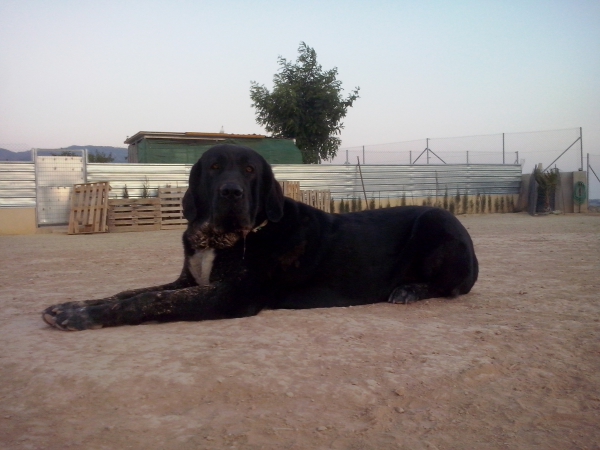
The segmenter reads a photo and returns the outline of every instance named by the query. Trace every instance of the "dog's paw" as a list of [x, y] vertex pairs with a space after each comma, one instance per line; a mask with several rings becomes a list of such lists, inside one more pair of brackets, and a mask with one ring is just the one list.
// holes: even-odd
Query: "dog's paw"
[[416, 293], [409, 289], [404, 287], [398, 287], [392, 292], [388, 298], [388, 303], [399, 304], [406, 304], [418, 301], [420, 297]]
[[43, 311], [42, 316], [43, 320], [49, 325], [58, 329], [65, 331], [77, 331], [89, 329], [95, 329], [102, 328], [103, 325], [93, 320], [90, 314], [90, 307], [86, 306], [81, 306], [80, 302], [71, 302], [52, 306]]

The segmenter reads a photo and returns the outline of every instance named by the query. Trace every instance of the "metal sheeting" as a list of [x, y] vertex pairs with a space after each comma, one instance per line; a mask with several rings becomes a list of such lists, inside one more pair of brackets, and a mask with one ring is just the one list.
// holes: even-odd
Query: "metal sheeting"
[[[450, 195], [455, 194], [457, 189], [462, 193], [500, 195], [519, 194], [522, 166], [515, 165], [361, 165], [366, 190], [369, 196], [400, 197], [404, 194], [415, 197], [433, 196], [437, 192], [441, 197], [447, 187]], [[179, 164], [115, 164], [87, 163], [86, 168], [86, 182], [109, 181], [112, 188], [111, 197], [123, 197], [123, 188], [126, 184], [130, 197], [141, 197], [144, 183], [150, 188], [149, 195], [154, 196], [158, 187], [170, 187], [187, 186], [191, 165]], [[329, 189], [334, 199], [357, 197], [363, 192], [357, 165], [274, 165], [273, 169], [278, 180], [299, 181], [302, 189]], [[0, 207], [30, 207], [35, 206], [35, 171], [33, 163], [12, 163], [0, 163]]]
[[[374, 196], [400, 197], [404, 194], [415, 197], [434, 196], [437, 192], [441, 197], [447, 188], [450, 195], [454, 195], [457, 190], [470, 195], [483, 194], [496, 195], [519, 194], [522, 166], [513, 165], [366, 165], [361, 166], [365, 187], [369, 197]], [[127, 185], [128, 193], [132, 198], [141, 196], [144, 183], [149, 187], [151, 196], [155, 196], [157, 187], [172, 186], [187, 186], [191, 165], [125, 164], [87, 164], [88, 182], [109, 181], [112, 188], [111, 197], [123, 197], [123, 187]], [[330, 190], [334, 199], [357, 197], [363, 193], [358, 167], [354, 165], [273, 165], [273, 170], [278, 180], [299, 181], [302, 189]]]
[[111, 186], [110, 198], [123, 198], [123, 187], [127, 186], [128, 195], [131, 197], [141, 197], [144, 184], [149, 188], [149, 196], [156, 196], [158, 187], [176, 187], [188, 185], [189, 172], [192, 166], [183, 164], [123, 164], [87, 163], [87, 182], [97, 182], [108, 181]]
[[[470, 195], [482, 194], [497, 195], [518, 194], [520, 189], [521, 173], [521, 166], [517, 165], [365, 165], [361, 167], [366, 192], [369, 197], [383, 196], [397, 198], [402, 196], [423, 197], [437, 195], [442, 196], [447, 188], [450, 195], [455, 194], [457, 190]], [[329, 189], [334, 199], [358, 197], [362, 194], [362, 186], [358, 166], [354, 165], [274, 165], [273, 170], [278, 180], [299, 181], [302, 189]]]
[[36, 168], [37, 212], [37, 220], [39, 225], [55, 225], [67, 223], [71, 207], [71, 194], [73, 185], [85, 182], [85, 168], [83, 156], [41, 156], [37, 151], [33, 154]]
[[15, 207], [25, 207], [30, 208], [36, 206], [35, 166], [33, 162], [0, 162], [0, 208]]

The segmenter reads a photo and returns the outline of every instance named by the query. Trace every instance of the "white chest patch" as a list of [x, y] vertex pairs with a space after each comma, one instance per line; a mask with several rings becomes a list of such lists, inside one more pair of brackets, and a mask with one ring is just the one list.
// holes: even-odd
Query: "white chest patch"
[[215, 251], [211, 248], [205, 248], [207, 249], [197, 250], [193, 256], [189, 260], [189, 269], [192, 275], [199, 286], [209, 286], [210, 275], [215, 257]]

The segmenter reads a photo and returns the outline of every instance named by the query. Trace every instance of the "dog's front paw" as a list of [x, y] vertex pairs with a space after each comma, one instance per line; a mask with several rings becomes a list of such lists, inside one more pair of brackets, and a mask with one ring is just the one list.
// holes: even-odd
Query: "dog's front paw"
[[102, 328], [103, 324], [93, 319], [90, 313], [90, 306], [75, 305], [72, 303], [54, 305], [43, 311], [42, 316], [43, 320], [49, 325], [64, 331], [78, 331], [88, 329], [95, 329]]
[[402, 287], [397, 287], [390, 295], [388, 299], [388, 303], [399, 304], [406, 304], [414, 302], [420, 300], [417, 294], [413, 292], [409, 289]]

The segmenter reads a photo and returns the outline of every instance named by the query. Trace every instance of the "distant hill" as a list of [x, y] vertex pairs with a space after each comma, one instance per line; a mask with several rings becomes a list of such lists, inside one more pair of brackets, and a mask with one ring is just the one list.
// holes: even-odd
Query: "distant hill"
[[0, 161], [32, 161], [31, 155], [31, 151], [15, 152], [6, 149], [0, 148]]
[[[88, 154], [103, 153], [106, 155], [112, 155], [114, 159], [114, 162], [122, 163], [127, 162], [128, 153], [128, 149], [126, 148], [107, 146], [96, 146], [90, 145], [84, 146], [76, 145], [72, 145], [68, 147], [57, 149], [40, 149], [44, 154], [55, 153], [57, 154], [63, 151], [88, 149]], [[31, 152], [30, 150], [21, 152], [15, 152], [5, 149], [0, 148], [0, 161], [32, 161]]]

